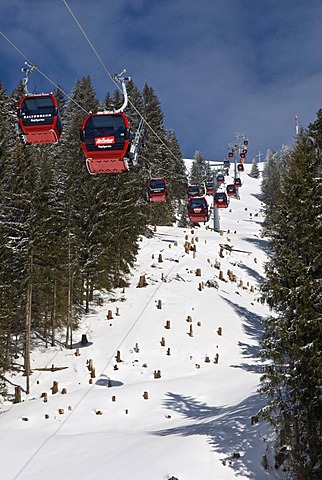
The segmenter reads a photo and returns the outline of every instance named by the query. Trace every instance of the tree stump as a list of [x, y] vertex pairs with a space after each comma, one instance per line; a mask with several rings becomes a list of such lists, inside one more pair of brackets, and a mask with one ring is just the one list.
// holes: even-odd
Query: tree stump
[[162, 254], [159, 254], [158, 259], [158, 263], [163, 263], [163, 261]]
[[75, 352], [75, 356], [78, 356], [76, 357], [80, 356], [80, 351], [78, 347]]
[[149, 397], [148, 393], [146, 390], [143, 394], [143, 398], [146, 399], [150, 398]]
[[170, 347], [169, 349], [168, 347], [166, 355], [167, 354], [169, 357], [171, 355], [170, 351]]
[[115, 402], [116, 401], [116, 397], [114, 394], [112, 397], [112, 402]]
[[114, 319], [113, 318], [112, 310], [108, 310], [107, 317], [108, 320]]
[[121, 355], [119, 350], [118, 349], [115, 359], [116, 357], [116, 362], [119, 363], [121, 362], [121, 358], [120, 355]]
[[58, 413], [61, 415], [65, 414], [64, 413], [64, 409], [60, 408], [62, 409], [58, 409]]
[[93, 368], [90, 373], [91, 373], [91, 377], [92, 379], [96, 378], [95, 369], [96, 368]]
[[160, 309], [162, 309], [162, 301], [160, 300], [158, 300], [157, 304], [157, 308]]
[[196, 276], [201, 276], [201, 270], [202, 269], [198, 268], [196, 270], [196, 274], [195, 272]]
[[166, 341], [165, 343], [165, 337], [162, 337], [161, 340], [160, 344], [162, 345], [160, 346], [165, 346]]
[[61, 392], [62, 395], [67, 394], [67, 389], [65, 388], [63, 388]]
[[116, 307], [116, 311], [115, 314], [116, 316], [120, 316], [119, 309], [119, 307]]
[[217, 353], [214, 358], [214, 363], [217, 364], [218, 364], [219, 358], [219, 354]]
[[53, 381], [53, 385], [51, 389], [52, 390], [52, 394], [54, 394], [58, 393], [58, 383], [57, 381]]
[[170, 329], [170, 320], [167, 320], [166, 322], [165, 329]]
[[189, 336], [192, 337], [193, 337], [193, 327], [191, 323], [189, 331]]
[[147, 286], [147, 284], [146, 280], [145, 275], [141, 275], [139, 278], [138, 288], [142, 288], [146, 286]]
[[222, 327], [218, 327], [217, 332], [217, 333], [220, 337], [222, 334]]
[[16, 386], [15, 389], [14, 403], [16, 404], [17, 403], [21, 403], [21, 386]]

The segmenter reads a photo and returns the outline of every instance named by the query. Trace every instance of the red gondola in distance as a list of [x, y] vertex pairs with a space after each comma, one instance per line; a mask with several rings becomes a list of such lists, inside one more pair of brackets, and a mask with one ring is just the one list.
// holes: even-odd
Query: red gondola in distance
[[228, 206], [228, 200], [227, 196], [225, 192], [217, 192], [214, 199], [215, 205], [218, 208], [227, 208]]
[[218, 174], [216, 178], [217, 185], [218, 184], [223, 184], [225, 181], [225, 176], [222, 174]]
[[227, 184], [226, 190], [228, 197], [234, 197], [236, 194], [237, 190], [234, 184], [229, 184], [228, 186]]
[[200, 196], [201, 192], [200, 191], [200, 187], [197, 185], [188, 185], [187, 191], [188, 193], [188, 199], [195, 197], [196, 197]]
[[30, 95], [26, 95], [19, 101], [17, 114], [18, 118], [18, 126], [24, 137], [27, 144], [48, 144], [57, 143], [62, 133], [62, 124], [57, 101], [53, 94], [34, 94]]
[[214, 191], [213, 184], [212, 180], [211, 182], [207, 182], [205, 185], [206, 191], [206, 195], [213, 195]]
[[208, 215], [208, 205], [207, 201], [205, 197], [195, 197], [189, 199], [187, 207], [188, 209], [188, 214], [189, 218], [192, 223], [203, 223], [207, 222], [209, 218]]
[[244, 170], [244, 165], [241, 163], [237, 165], [237, 168], [238, 172], [243, 172]]
[[237, 186], [237, 188], [242, 186], [242, 183], [240, 178], [238, 177], [234, 179], [234, 184], [236, 188]]
[[151, 202], [166, 202], [167, 192], [166, 182], [164, 178], [150, 178], [147, 185], [147, 193], [148, 197]]
[[80, 132], [81, 140], [81, 146], [83, 150], [89, 172], [93, 174], [102, 173], [115, 173], [129, 171], [129, 158], [127, 157], [130, 146], [130, 125], [126, 115], [122, 112], [118, 113], [106, 113], [90, 114], [86, 116], [82, 123]]

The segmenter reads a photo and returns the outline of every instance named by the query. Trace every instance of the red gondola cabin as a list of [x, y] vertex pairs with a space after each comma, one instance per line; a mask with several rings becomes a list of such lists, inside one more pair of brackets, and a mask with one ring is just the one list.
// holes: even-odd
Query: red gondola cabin
[[167, 193], [166, 182], [164, 178], [150, 178], [147, 185], [147, 193], [148, 197], [151, 202], [165, 202], [166, 200]]
[[206, 191], [206, 195], [213, 195], [214, 191], [213, 184], [212, 180], [211, 182], [207, 182], [205, 185]]
[[233, 184], [229, 184], [228, 186], [227, 184], [226, 190], [228, 197], [233, 197], [235, 196], [237, 191], [235, 185]]
[[225, 169], [229, 169], [230, 167], [230, 161], [228, 160], [224, 160], [224, 167]]
[[228, 206], [228, 200], [227, 196], [225, 192], [216, 192], [214, 200], [216, 208], [227, 208]]
[[201, 196], [200, 195], [200, 187], [197, 185], [188, 185], [188, 199], [195, 197]]
[[230, 152], [228, 152], [228, 156], [229, 158], [233, 158], [234, 156], [234, 152], [232, 151]]
[[242, 185], [241, 179], [238, 177], [234, 179], [234, 186], [238, 188], [239, 187], [243, 186]]
[[244, 165], [241, 163], [237, 165], [237, 168], [238, 172], [243, 172], [244, 170]]
[[57, 143], [62, 133], [62, 124], [56, 98], [51, 94], [33, 94], [24, 96], [18, 104], [18, 110], [17, 114], [18, 118], [18, 126], [27, 144], [48, 144]]
[[203, 197], [196, 197], [189, 199], [187, 207], [188, 209], [188, 214], [189, 218], [192, 223], [197, 223], [201, 222], [203, 223], [207, 222], [209, 218], [208, 215], [208, 205], [207, 200]]
[[217, 185], [218, 184], [223, 184], [225, 181], [225, 176], [222, 174], [218, 174], [216, 178]]
[[115, 173], [129, 171], [129, 158], [128, 154], [130, 147], [130, 126], [127, 117], [123, 112], [118, 113], [106, 113], [90, 114], [85, 117], [81, 126], [81, 145], [85, 155], [88, 169], [91, 174], [104, 173]]

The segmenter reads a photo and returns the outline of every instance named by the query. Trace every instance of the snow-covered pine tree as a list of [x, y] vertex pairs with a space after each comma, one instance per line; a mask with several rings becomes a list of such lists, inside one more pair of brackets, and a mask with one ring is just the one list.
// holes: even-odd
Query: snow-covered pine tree
[[249, 174], [250, 177], [255, 178], [259, 178], [260, 176], [260, 172], [258, 166], [258, 162], [257, 164], [256, 159], [253, 159], [252, 162], [252, 166], [251, 170]]
[[270, 362], [262, 378], [262, 390], [268, 397], [269, 403], [265, 411], [266, 416], [275, 425], [281, 448], [286, 448], [288, 455], [288, 466], [296, 480], [317, 479], [321, 477], [322, 454], [321, 435], [322, 404], [320, 396], [322, 372], [321, 361], [322, 341], [320, 328], [322, 311], [321, 288], [322, 255], [319, 244], [322, 232], [322, 199], [319, 174], [321, 162], [321, 154], [306, 133], [302, 131], [298, 137], [294, 151], [288, 154], [288, 167], [280, 179], [280, 185], [274, 201], [272, 198], [268, 224], [271, 246], [273, 254], [266, 267], [266, 279], [262, 287], [263, 298], [275, 313], [265, 321], [265, 333], [263, 341], [263, 354]]

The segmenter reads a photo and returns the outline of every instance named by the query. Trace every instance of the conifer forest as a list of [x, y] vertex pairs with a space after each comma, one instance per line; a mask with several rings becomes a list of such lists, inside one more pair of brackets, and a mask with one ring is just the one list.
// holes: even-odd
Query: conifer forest
[[[52, 145], [26, 145], [16, 130], [17, 103], [24, 94], [22, 82], [10, 95], [0, 82], [0, 263], [0, 394], [6, 398], [6, 372], [21, 368], [16, 361], [17, 355], [23, 355], [25, 376], [30, 374], [30, 359], [31, 339], [36, 338], [44, 347], [57, 345], [58, 333], [64, 332], [64, 348], [71, 347], [82, 314], [88, 313], [98, 299], [94, 292], [126, 286], [128, 277], [136, 259], [140, 235], [153, 235], [153, 225], [168, 225], [189, 226], [186, 203], [188, 183], [204, 185], [211, 173], [201, 152], [197, 150], [188, 176], [175, 131], [165, 129], [161, 105], [153, 88], [145, 84], [141, 92], [131, 80], [128, 85], [128, 93], [131, 103], [126, 112], [133, 130], [138, 127], [141, 113], [146, 121], [138, 166], [129, 172], [106, 175], [89, 175], [80, 144], [79, 132], [85, 111], [95, 112], [119, 108], [123, 100], [119, 92], [108, 93], [101, 104], [97, 99], [91, 80], [88, 75], [78, 81], [67, 99], [62, 87], [55, 92], [62, 116], [63, 133], [59, 143]], [[266, 276], [261, 285], [261, 301], [269, 305], [272, 314], [264, 320], [261, 356], [266, 360], [260, 387], [266, 404], [260, 413], [276, 430], [276, 469], [287, 459], [288, 477], [297, 480], [317, 480], [322, 478], [322, 315], [322, 253], [320, 245], [322, 234], [322, 109], [307, 129], [301, 128], [292, 147], [283, 147], [280, 152], [268, 150], [262, 171], [254, 161], [250, 175], [260, 179], [265, 220], [262, 234], [269, 243], [269, 260], [265, 267]], [[167, 201], [151, 206], [147, 200], [146, 185], [150, 176], [166, 178], [168, 190]]]

